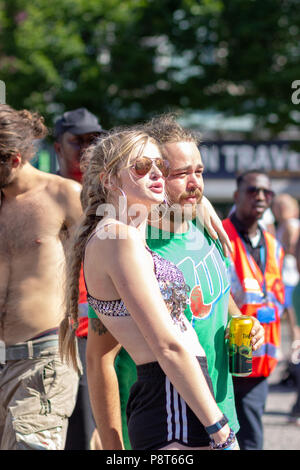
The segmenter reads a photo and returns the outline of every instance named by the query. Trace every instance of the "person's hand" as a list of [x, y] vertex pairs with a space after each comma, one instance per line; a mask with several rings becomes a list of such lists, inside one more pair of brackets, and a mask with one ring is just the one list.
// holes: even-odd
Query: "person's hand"
[[223, 227], [222, 223], [215, 210], [209, 200], [203, 195], [199, 208], [197, 215], [199, 219], [203, 224], [209, 234], [214, 240], [219, 239], [222, 246], [225, 257], [228, 257], [232, 251], [232, 246], [228, 236], [226, 232]]
[[[253, 320], [253, 325], [250, 333], [251, 339], [251, 345], [253, 350], [255, 351], [259, 349], [264, 343], [264, 329], [260, 322], [255, 317], [251, 316], [249, 317]], [[228, 323], [228, 325], [225, 332], [225, 339], [229, 339], [229, 332], [230, 326]]]
[[217, 432], [211, 435], [210, 437], [212, 438], [211, 447], [212, 450], [239, 450], [239, 446], [236, 437], [234, 433], [229, 427], [229, 425], [226, 425]]
[[258, 319], [252, 316], [251, 317], [251, 318], [253, 322], [253, 326], [251, 332], [250, 331], [252, 349], [255, 351], [259, 349], [264, 343], [264, 329]]

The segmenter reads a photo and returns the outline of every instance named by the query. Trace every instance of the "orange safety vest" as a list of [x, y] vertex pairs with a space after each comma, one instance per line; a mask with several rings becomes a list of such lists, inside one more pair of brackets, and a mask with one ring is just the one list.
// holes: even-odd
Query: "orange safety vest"
[[84, 279], [83, 270], [83, 266], [81, 266], [79, 281], [79, 292], [78, 307], [79, 325], [76, 331], [76, 336], [81, 337], [86, 337], [88, 332], [88, 311], [87, 294]]
[[234, 300], [241, 311], [243, 315], [249, 315], [258, 318], [265, 331], [265, 342], [257, 351], [253, 351], [253, 370], [251, 377], [263, 376], [267, 378], [274, 369], [278, 361], [278, 356], [280, 344], [280, 320], [284, 307], [284, 287], [281, 274], [284, 253], [282, 248], [278, 241], [269, 233], [263, 230], [263, 235], [265, 239], [266, 252], [265, 259], [265, 270], [263, 274], [254, 259], [247, 250], [246, 246], [232, 223], [229, 219], [224, 219], [223, 224], [224, 228], [227, 233], [232, 244], [233, 252], [231, 255], [232, 260], [231, 279], [231, 293]]

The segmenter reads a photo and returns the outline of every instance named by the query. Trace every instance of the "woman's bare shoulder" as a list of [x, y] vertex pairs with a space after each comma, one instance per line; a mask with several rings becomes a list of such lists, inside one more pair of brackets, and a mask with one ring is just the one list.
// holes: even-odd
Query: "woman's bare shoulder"
[[115, 221], [111, 221], [106, 224], [100, 224], [97, 226], [91, 239], [92, 251], [101, 253], [101, 258], [107, 258], [110, 260], [119, 259], [123, 256], [131, 255], [145, 251], [145, 244], [139, 231], [136, 227]]

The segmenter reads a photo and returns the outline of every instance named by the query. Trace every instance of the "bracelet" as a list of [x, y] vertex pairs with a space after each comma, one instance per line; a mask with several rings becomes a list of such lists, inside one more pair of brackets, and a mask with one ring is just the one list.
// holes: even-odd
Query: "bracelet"
[[234, 447], [233, 443], [234, 444], [235, 444], [236, 438], [234, 431], [231, 429], [230, 428], [230, 432], [225, 442], [216, 444], [214, 440], [212, 439], [211, 438], [210, 444], [210, 448], [213, 450], [232, 450]]
[[210, 435], [211, 434], [213, 434], [217, 432], [228, 423], [228, 419], [225, 414], [223, 414], [222, 418], [214, 424], [210, 426], [205, 427], [206, 432]]

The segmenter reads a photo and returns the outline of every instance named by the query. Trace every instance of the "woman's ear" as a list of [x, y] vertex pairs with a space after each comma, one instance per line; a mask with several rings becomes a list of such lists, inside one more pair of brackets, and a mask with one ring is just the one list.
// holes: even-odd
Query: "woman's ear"
[[112, 176], [107, 175], [104, 171], [99, 174], [99, 178], [100, 182], [105, 189], [110, 190], [116, 189], [117, 185], [117, 179], [115, 175], [110, 175]]

